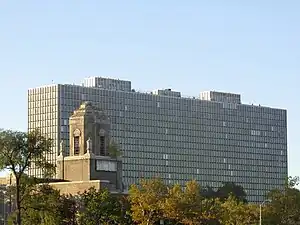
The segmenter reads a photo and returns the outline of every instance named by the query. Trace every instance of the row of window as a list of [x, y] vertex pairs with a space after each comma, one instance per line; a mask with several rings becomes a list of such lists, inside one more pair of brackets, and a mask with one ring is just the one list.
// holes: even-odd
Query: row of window
[[135, 149], [130, 147], [125, 147], [133, 145], [141, 146], [145, 146], [146, 149], [148, 146], [152, 146], [155, 148], [160, 147], [164, 147], [192, 149], [201, 149], [222, 150], [230, 148], [241, 149], [247, 149], [244, 151], [251, 152], [255, 152], [255, 149], [259, 149], [258, 152], [264, 152], [272, 154], [271, 151], [274, 150], [278, 153], [278, 150], [286, 150], [286, 143], [284, 140], [278, 143], [276, 141], [275, 143], [270, 140], [265, 140], [265, 142], [244, 141], [234, 140], [230, 140], [219, 138], [210, 138], [212, 139], [204, 138], [199, 138], [198, 140], [194, 140], [190, 138], [179, 139], [178, 136], [165, 138], [166, 139], [161, 140], [151, 137], [151, 135], [146, 135], [140, 138], [135, 138], [130, 135], [125, 135], [114, 135], [115, 138], [119, 140], [124, 145], [123, 149], [126, 150]]
[[[246, 163], [242, 164], [241, 162], [237, 163], [221, 163], [221, 159], [217, 160], [211, 160], [207, 157], [203, 158], [194, 159], [190, 161], [186, 160], [166, 160], [158, 159], [136, 158], [128, 158], [124, 156], [122, 160], [124, 164], [129, 166], [133, 164], [133, 168], [138, 168], [135, 170], [143, 169], [143, 167], [150, 167], [154, 165], [163, 170], [165, 169], [171, 170], [175, 169], [180, 171], [181, 169], [188, 170], [194, 170], [195, 168], [206, 169], [234, 169], [243, 171], [247, 171], [252, 172], [250, 171], [265, 172], [280, 172], [285, 169], [287, 163], [275, 161], [262, 161], [257, 160], [252, 163], [246, 160], [239, 159], [239, 161], [243, 161]], [[180, 156], [177, 158], [181, 158]]]
[[[191, 130], [177, 130], [176, 134], [171, 134], [177, 129], [166, 128], [150, 127], [134, 126], [130, 126], [126, 130], [118, 129], [122, 126], [113, 126], [112, 134], [113, 132], [116, 137], [126, 135], [122, 132], [126, 132], [127, 138], [135, 139], [134, 145], [141, 139], [145, 138], [150, 139], [157, 141], [187, 141], [191, 143], [205, 143], [225, 145], [234, 145], [251, 147], [266, 148], [274, 148], [278, 144], [286, 144], [286, 136], [280, 138], [276, 137], [260, 136], [233, 133], [205, 131], [201, 130], [197, 131]], [[43, 127], [56, 126], [58, 122], [57, 120], [52, 120], [47, 120], [41, 121], [39, 122], [29, 121], [30, 126], [35, 127]], [[66, 124], [67, 120], [62, 120], [61, 125], [61, 132], [68, 132], [69, 128]]]
[[[169, 97], [156, 95], [137, 92], [126, 92], [110, 90], [92, 88], [78, 87], [80, 86], [63, 85], [61, 89], [61, 95], [67, 98], [71, 98], [75, 95], [79, 100], [79, 98], [83, 99], [87, 97], [83, 95], [86, 95], [92, 99], [96, 100], [101, 98], [102, 96], [108, 98], [114, 98], [112, 97], [128, 99], [126, 100], [128, 101], [131, 99], [148, 101], [161, 100], [165, 102], [177, 103], [181, 103], [187, 106], [197, 104], [217, 105], [219, 103], [206, 101], [201, 101], [198, 99], [182, 98], [171, 98]], [[258, 111], [271, 112], [275, 111], [274, 109], [265, 107], [258, 107], [246, 105], [245, 107], [249, 108], [253, 111]]]
[[[242, 185], [247, 192], [247, 194], [253, 194], [257, 191], [266, 191], [271, 190], [277, 187], [281, 187], [283, 183], [284, 182], [276, 182], [279, 180], [273, 180], [273, 182], [256, 183], [254, 178], [251, 183], [247, 182], [248, 183], [241, 182], [239, 177], [227, 177], [221, 176], [218, 180], [214, 181], [207, 177], [208, 179], [201, 177], [197, 179], [196, 179], [200, 184], [200, 185], [204, 187], [209, 186], [215, 188], [216, 188], [222, 185], [222, 182], [234, 182], [238, 184]], [[159, 177], [158, 175], [148, 173], [146, 174], [140, 174], [140, 176], [127, 176], [122, 180], [126, 184], [131, 184], [138, 183], [142, 178], [150, 179], [154, 177]], [[162, 178], [166, 181], [172, 181], [169, 183], [174, 183], [172, 184], [178, 183], [181, 185], [185, 185], [185, 183], [196, 178], [192, 177], [186, 177], [186, 175], [183, 179], [179, 178], [171, 178], [170, 179], [168, 174], [166, 178], [161, 177]]]
[[[188, 158], [189, 161], [195, 159], [195, 161], [199, 157], [213, 157], [217, 160], [221, 162], [223, 157], [235, 158], [239, 159], [243, 163], [244, 161], [257, 160], [259, 159], [264, 160], [269, 160], [273, 161], [277, 163], [286, 158], [281, 157], [286, 157], [287, 153], [286, 149], [274, 149], [246, 148], [234, 146], [224, 146], [198, 145], [194, 148], [193, 146], [189, 145], [182, 145], [179, 143], [173, 147], [167, 144], [158, 146], [152, 145], [137, 145], [127, 144], [123, 142], [120, 147], [125, 157], [141, 157], [146, 159], [150, 159], [152, 158], [156, 159], [160, 157], [158, 154], [167, 153], [173, 154], [172, 159], [176, 159], [177, 157], [181, 159]], [[61, 134], [61, 138], [65, 140], [67, 148], [69, 145], [69, 135], [70, 134], [66, 133]], [[220, 158], [220, 160], [217, 159]]]
[[[133, 112], [128, 111], [107, 106], [101, 103], [101, 107], [105, 112], [108, 116], [115, 117], [118, 119], [123, 118], [128, 120], [132, 119], [135, 120], [130, 123], [137, 124], [140, 119], [152, 121], [157, 120], [163, 122], [181, 122], [184, 124], [193, 124], [197, 125], [204, 124], [218, 126], [218, 125], [223, 126], [223, 121], [227, 122], [229, 126], [235, 127], [244, 126], [248, 127], [249, 126], [255, 129], [258, 129], [254, 126], [279, 126], [286, 127], [286, 119], [281, 119], [265, 118], [264, 119], [262, 115], [257, 118], [250, 117], [250, 115], [245, 116], [235, 115], [225, 115], [218, 113], [203, 113], [192, 114], [188, 112], [177, 111], [175, 110], [151, 111], [151, 109], [143, 108], [137, 105]], [[62, 105], [60, 108], [63, 112], [62, 117], [68, 118], [73, 111], [79, 107], [78, 105], [67, 107]]]
[[286, 143], [287, 142], [283, 141], [277, 144], [270, 141], [266, 139], [266, 142], [257, 142], [247, 141], [233, 140], [231, 141], [226, 139], [206, 138], [199, 138], [197, 139], [192, 137], [188, 137], [184, 138], [180, 136], [176, 136], [171, 138], [167, 138], [164, 140], [150, 139], [149, 135], [145, 134], [143, 138], [133, 138], [129, 135], [113, 135], [123, 145], [130, 145], [145, 146], [147, 149], [147, 146], [152, 146], [153, 148], [162, 147], [180, 148], [191, 149], [207, 149], [216, 150], [220, 149], [222, 150], [230, 148], [241, 149], [246, 149], [251, 152], [255, 149], [261, 149], [258, 151], [264, 151], [263, 149], [267, 149], [266, 151], [269, 151], [269, 149], [278, 150], [286, 150], [287, 148]]
[[36, 94], [36, 95], [41, 94], [43, 94], [53, 92], [57, 92], [57, 85], [51, 84], [53, 85], [50, 85], [34, 88], [28, 90], [28, 95], [30, 96]]
[[218, 183], [230, 181], [232, 182], [239, 183], [243, 184], [246, 188], [250, 188], [252, 189], [257, 188], [261, 188], [262, 189], [268, 185], [272, 186], [277, 185], [283, 184], [284, 182], [284, 178], [278, 179], [267, 179], [259, 177], [253, 177], [235, 176], [231, 176], [221, 175], [217, 176], [205, 175], [192, 175], [182, 174], [160, 173], [156, 173], [154, 174], [150, 172], [144, 172], [136, 173], [129, 171], [130, 172], [125, 171], [123, 174], [123, 180], [127, 180], [131, 178], [135, 178], [137, 181], [142, 178], [147, 178], [160, 177], [165, 180], [172, 179], [174, 182], [174, 180], [179, 181], [183, 184], [188, 181], [195, 179], [201, 183], [205, 181], [208, 181], [212, 183]]
[[226, 171], [230, 170], [234, 170], [251, 174], [254, 176], [254, 173], [280, 173], [286, 171], [286, 165], [280, 164], [273, 162], [267, 161], [258, 163], [250, 164], [249, 162], [245, 164], [225, 164], [213, 161], [209, 162], [205, 161], [202, 159], [198, 161], [184, 161], [186, 162], [175, 161], [169, 162], [171, 161], [154, 160], [138, 159], [136, 160], [132, 158], [125, 161], [123, 158], [124, 167], [128, 168], [132, 168], [133, 170], [140, 171], [146, 170], [153, 171], [171, 171], [180, 173], [180, 171], [184, 171], [184, 173], [200, 173], [201, 170], [205, 171], [210, 170], [213, 174], [217, 170], [222, 170]]
[[[180, 151], [182, 155], [197, 155], [206, 154], [205, 151], [211, 151], [212, 153], [208, 155], [218, 156], [222, 156], [222, 150], [227, 155], [231, 155], [231, 153], [234, 157], [236, 153], [241, 153], [247, 158], [255, 158], [255, 155], [286, 155], [286, 144], [278, 144], [255, 142], [244, 142], [236, 141], [231, 142], [227, 140], [221, 139], [208, 139], [202, 138], [194, 142], [190, 142], [190, 138], [183, 141], [177, 140], [154, 140], [149, 137], [145, 136], [144, 138], [133, 138], [125, 135], [121, 136], [117, 136], [113, 135], [114, 140], [120, 144], [121, 149], [125, 152], [135, 151], [159, 153], [165, 151], [173, 152], [176, 151]], [[69, 136], [68, 134], [68, 130], [62, 130], [61, 136], [68, 140]], [[185, 151], [181, 150], [185, 149]]]
[[[259, 154], [254, 154], [237, 151], [224, 152], [218, 151], [214, 151], [210, 149], [198, 149], [198, 152], [195, 154], [187, 149], [181, 149], [176, 148], [167, 153], [172, 154], [172, 160], [185, 160], [190, 162], [194, 161], [198, 161], [202, 159], [210, 162], [214, 162], [223, 163], [224, 157], [228, 158], [228, 162], [232, 160], [232, 159], [241, 160], [241, 164], [242, 162], [254, 164], [257, 160], [257, 164], [261, 161], [269, 161], [274, 163], [278, 163], [286, 159], [286, 153], [283, 155], [273, 155], [261, 153]], [[158, 151], [154, 152], [153, 150], [149, 152], [141, 152], [144, 146], [140, 146], [140, 152], [134, 151], [123, 151], [124, 157], [138, 158], [137, 157], [148, 159], [162, 159], [161, 154], [166, 151]]]
[[286, 171], [286, 168], [266, 167], [262, 168], [255, 168], [257, 169], [252, 168], [252, 171], [243, 170], [241, 167], [234, 165], [232, 169], [229, 169], [229, 166], [221, 169], [221, 165], [216, 165], [212, 168], [207, 167], [197, 168], [186, 167], [182, 168], [182, 167], [171, 166], [167, 167], [167, 166], [164, 167], [158, 164], [158, 165], [152, 164], [154, 165], [143, 165], [123, 164], [124, 170], [131, 170], [137, 174], [141, 171], [146, 172], [169, 173], [181, 174], [181, 176], [192, 175], [211, 175], [218, 176], [216, 175], [223, 176], [243, 176], [246, 181], [249, 178], [262, 178], [267, 179], [269, 178], [278, 179], [282, 178]]
[[[91, 98], [97, 100], [101, 99], [101, 96], [106, 97], [113, 97], [122, 98], [126, 101], [129, 101], [129, 99], [153, 100], [157, 100], [159, 99], [163, 101], [163, 102], [180, 103], [187, 107], [190, 105], [198, 104], [200, 103], [204, 105], [211, 105], [215, 107], [219, 105], [214, 102], [200, 101], [195, 99], [175, 98], [164, 97], [155, 95], [135, 93], [131, 92], [126, 93], [126, 92], [96, 89], [97, 88], [86, 88], [77, 86], [67, 85], [59, 85], [61, 91], [60, 95], [62, 96], [67, 95], [65, 96], [71, 98], [75, 95], [78, 99], [83, 100], [87, 100], [86, 96], [82, 96], [83, 93], [87, 95]], [[39, 99], [55, 97], [57, 96], [57, 86], [51, 86], [53, 87], [36, 88], [38, 89], [29, 90], [29, 100], [39, 100]], [[240, 108], [251, 111], [261, 111], [265, 113], [270, 113], [275, 115], [278, 114], [285, 114], [283, 110], [278, 110], [270, 108], [264, 107], [256, 107], [245, 105], [240, 105]]]
[[[201, 131], [179, 131], [175, 134], [169, 134], [169, 129], [164, 129], [167, 133], [158, 132], [163, 129], [155, 128], [156, 132], [151, 132], [145, 129], [144, 131], [135, 129], [122, 130], [118, 130], [114, 129], [112, 132], [114, 137], [125, 137], [128, 139], [128, 143], [137, 144], [144, 142], [141, 144], [146, 145], [150, 141], [151, 144], [158, 145], [165, 145], [164, 141], [165, 142], [178, 141], [185, 145], [188, 144], [185, 142], [191, 143], [191, 145], [203, 144], [207, 143], [211, 145], [226, 145], [243, 146], [257, 148], [275, 148], [280, 144], [286, 144], [286, 138], [282, 138], [262, 137], [246, 135], [235, 134], [221, 133], [217, 133]], [[69, 132], [69, 127], [65, 125], [61, 125], [60, 128], [61, 132]], [[51, 121], [45, 121], [47, 122], [41, 123], [43, 127], [48, 125]]]
[[53, 123], [58, 124], [58, 113], [54, 112], [48, 112], [50, 113], [38, 114], [29, 114], [28, 119], [31, 122], [42, 122], [46, 124]]
[[[142, 131], [146, 130], [155, 129], [162, 129], [160, 128], [169, 129], [177, 129], [177, 134], [178, 131], [183, 132], [195, 131], [197, 132], [201, 131], [212, 132], [216, 133], [220, 132], [236, 134], [241, 134], [257, 136], [278, 136], [286, 133], [286, 126], [273, 126], [261, 125], [241, 126], [233, 127], [216, 125], [208, 123], [207, 124], [201, 123], [196, 124], [194, 123], [172, 122], [167, 121], [140, 119], [142, 120], [115, 118], [111, 118], [110, 120], [113, 127], [119, 126], [119, 129], [127, 129], [133, 128], [134, 130], [138, 129]], [[163, 130], [163, 133], [167, 133], [169, 130]], [[252, 131], [257, 131], [257, 133], [249, 133]], [[68, 119], [63, 117], [62, 119]]]
[[[159, 100], [163, 102], [169, 102], [173, 104], [181, 104], [187, 107], [192, 106], [197, 104], [200, 105], [204, 105], [217, 107], [220, 103], [213, 102], [209, 101], [201, 101], [198, 99], [176, 98], [170, 98], [170, 97], [139, 93], [129, 92], [125, 92], [106, 90], [101, 89], [89, 88], [78, 89], [71, 86], [64, 86], [60, 93], [63, 98], [70, 99], [76, 99], [84, 101], [85, 100], [99, 101], [103, 98], [108, 99], [117, 98], [124, 99], [125, 103], [129, 103], [131, 99], [136, 101], [141, 99], [144, 102], [150, 101], [151, 102]], [[276, 114], [276, 112], [280, 110], [264, 107], [258, 107], [246, 105], [241, 106], [247, 108], [244, 110], [255, 111], [263, 111], [263, 112]]]
[[[199, 140], [199, 138], [221, 139], [231, 141], [237, 140], [241, 141], [254, 142], [258, 142], [283, 143], [286, 138], [286, 132], [280, 134], [270, 135], [267, 136], [267, 134], [273, 134], [271, 133], [263, 133], [266, 135], [257, 136], [251, 135], [249, 130], [244, 130], [242, 134], [237, 132], [227, 132], [221, 129], [216, 132], [208, 130], [210, 129], [205, 130], [201, 129], [202, 130], [184, 130], [171, 128], [153, 127], [155, 126], [147, 127], [130, 125], [120, 126], [122, 125], [117, 125], [112, 127], [112, 132], [116, 132], [116, 136], [121, 136], [117, 134], [122, 132], [126, 132], [127, 136], [133, 138], [143, 138], [146, 136], [152, 139], [163, 140], [176, 140], [176, 137], [181, 137], [184, 139], [191, 138], [189, 139]], [[65, 129], [69, 129], [67, 125]]]
[[274, 148], [269, 149], [248, 147], [242, 147], [227, 145], [219, 145], [199, 143], [195, 145], [193, 144], [178, 142], [174, 143], [177, 145], [172, 146], [170, 142], [165, 142], [161, 145], [157, 146], [151, 145], [142, 145], [132, 144], [132, 140], [128, 141], [127, 142], [128, 138], [124, 137], [119, 139], [117, 138], [113, 138], [117, 142], [122, 143], [120, 147], [124, 152], [133, 151], [139, 154], [139, 153], [143, 154], [148, 152], [152, 154], [159, 153], [167, 153], [185, 155], [199, 155], [222, 156], [235, 156], [236, 152], [248, 154], [252, 154], [257, 155], [257, 154], [272, 155], [286, 155], [287, 149], [285, 148], [280, 149]]

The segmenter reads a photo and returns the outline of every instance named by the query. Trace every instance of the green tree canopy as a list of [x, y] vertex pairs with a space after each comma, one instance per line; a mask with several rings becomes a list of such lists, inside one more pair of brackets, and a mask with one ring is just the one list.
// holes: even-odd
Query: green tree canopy
[[114, 158], [120, 157], [122, 154], [120, 150], [120, 146], [112, 139], [111, 139], [108, 146], [108, 152], [111, 157]]
[[152, 225], [159, 221], [159, 220], [163, 218], [163, 213], [161, 207], [167, 195], [168, 191], [167, 187], [161, 179], [155, 178], [157, 179], [145, 180], [141, 180], [140, 185], [131, 185], [129, 192], [129, 200], [131, 204], [131, 208], [133, 221], [139, 224], [144, 225]]
[[26, 195], [22, 202], [22, 221], [24, 225], [40, 224], [41, 225], [55, 225], [59, 224], [62, 219], [59, 210], [60, 206], [60, 196], [59, 191], [53, 189], [48, 185], [35, 185], [35, 189], [31, 191], [31, 193]]
[[221, 201], [224, 201], [231, 195], [235, 197], [237, 201], [246, 202], [247, 202], [246, 197], [247, 195], [243, 187], [232, 182], [224, 182], [222, 186], [217, 190], [216, 195]]
[[275, 189], [270, 192], [266, 198], [270, 201], [264, 205], [263, 209], [263, 218], [264, 224], [269, 224], [290, 225], [294, 224], [295, 225], [300, 224], [300, 191], [295, 187], [298, 183], [299, 179], [298, 177], [289, 177], [283, 189]]
[[255, 224], [258, 222], [259, 218], [259, 209], [257, 205], [250, 204], [246, 204], [239, 200], [234, 196], [230, 194], [228, 198], [221, 204], [221, 208], [220, 219], [221, 224], [228, 225], [244, 225]]
[[6, 130], [2, 130], [0, 133], [0, 170], [7, 169], [13, 173], [15, 181], [16, 214], [16, 224], [21, 225], [21, 218], [22, 200], [23, 196], [21, 196], [22, 192], [22, 178], [24, 175], [26, 170], [34, 163], [35, 168], [41, 169], [44, 173], [44, 176], [47, 177], [51, 176], [54, 172], [54, 166], [46, 161], [46, 155], [51, 152], [52, 140], [44, 137], [43, 137], [39, 131], [37, 130], [28, 133], [16, 131]]
[[119, 198], [111, 195], [107, 189], [100, 190], [98, 191], [92, 188], [88, 190], [90, 191], [86, 191], [79, 196], [80, 199], [81, 209], [79, 212], [79, 224], [83, 225], [114, 224], [127, 224], [123, 223], [125, 214], [122, 211], [123, 208]]

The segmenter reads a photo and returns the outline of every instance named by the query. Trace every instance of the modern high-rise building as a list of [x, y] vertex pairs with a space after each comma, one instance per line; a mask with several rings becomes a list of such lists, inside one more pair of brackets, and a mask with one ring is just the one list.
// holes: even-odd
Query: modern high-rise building
[[[234, 182], [243, 186], [247, 192], [248, 199], [253, 202], [262, 201], [269, 190], [282, 187], [287, 176], [287, 110], [261, 106], [242, 104], [240, 95], [210, 91], [201, 93], [199, 97], [190, 98], [182, 97], [181, 93], [170, 89], [158, 90], [148, 93], [136, 92], [131, 86], [131, 82], [127, 81], [97, 77], [85, 78], [83, 85], [55, 84], [28, 90], [28, 122], [29, 130], [40, 128], [43, 133], [54, 140], [53, 153], [48, 156], [48, 160], [55, 163], [59, 152], [59, 143], [63, 139], [68, 151], [69, 145], [69, 118], [76, 109], [85, 101], [89, 101], [94, 105], [103, 110], [109, 116], [111, 124], [111, 135], [115, 141], [119, 143], [123, 156], [123, 181], [126, 186], [136, 182], [141, 178], [161, 177], [168, 183], [182, 183], [195, 178], [203, 186], [209, 186], [217, 188], [223, 182]], [[40, 171], [33, 168], [30, 173], [38, 175]]]

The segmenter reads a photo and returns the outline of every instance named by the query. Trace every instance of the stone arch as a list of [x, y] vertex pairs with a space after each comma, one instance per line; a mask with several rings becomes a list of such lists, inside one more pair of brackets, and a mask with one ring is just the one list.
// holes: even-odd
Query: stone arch
[[100, 129], [99, 134], [99, 136], [105, 136], [106, 131], [104, 129]]
[[106, 131], [104, 129], [100, 129], [99, 133], [100, 147], [99, 145], [100, 155], [105, 156], [106, 154], [106, 140], [107, 142], [106, 137]]
[[75, 129], [73, 133], [74, 138], [76, 136], [80, 137], [81, 135], [81, 131], [79, 129]]
[[79, 129], [75, 129], [77, 130], [74, 130], [73, 135], [73, 146], [74, 150], [73, 148], [74, 155], [79, 155], [80, 153], [80, 148], [81, 144], [80, 141], [81, 131]]

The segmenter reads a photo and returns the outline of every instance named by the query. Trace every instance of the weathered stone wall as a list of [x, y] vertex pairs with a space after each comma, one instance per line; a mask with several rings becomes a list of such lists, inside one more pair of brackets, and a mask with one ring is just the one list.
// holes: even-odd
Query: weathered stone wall
[[63, 194], [68, 194], [75, 195], [79, 193], [83, 193], [84, 191], [89, 189], [89, 188], [93, 187], [97, 190], [100, 190], [101, 186], [101, 181], [99, 180], [95, 180], [91, 181], [80, 181], [66, 182], [50, 183], [51, 186], [55, 189], [60, 190], [60, 193]]
[[66, 157], [64, 160], [64, 179], [70, 181], [86, 181], [90, 180], [90, 159], [83, 156], [74, 157], [70, 156], [72, 157]]

